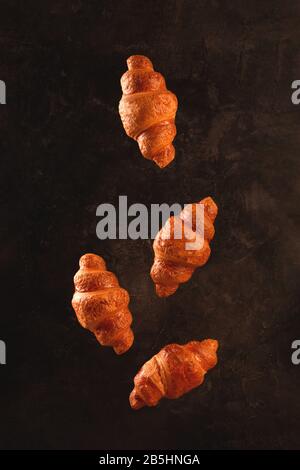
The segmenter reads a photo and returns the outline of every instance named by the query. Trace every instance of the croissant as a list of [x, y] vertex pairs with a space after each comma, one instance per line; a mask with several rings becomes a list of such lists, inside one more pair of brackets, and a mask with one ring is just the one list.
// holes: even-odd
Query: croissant
[[119, 104], [119, 111], [124, 128], [128, 136], [137, 141], [141, 152], [144, 158], [152, 160], [161, 168], [166, 167], [174, 158], [176, 152], [172, 143], [176, 134], [175, 117], [178, 105], [176, 96], [166, 88], [164, 77], [159, 73], [154, 71], [152, 63], [147, 57], [140, 55], [134, 55], [127, 59], [128, 71], [124, 73], [121, 79], [121, 84], [123, 95]]
[[184, 345], [172, 344], [167, 345], [157, 354], [144, 364], [134, 379], [134, 388], [130, 395], [129, 399], [131, 407], [136, 410], [146, 406], [156, 406], [163, 396], [170, 399], [176, 399], [196, 387], [203, 383], [206, 372], [217, 364], [217, 357], [216, 352], [218, 348], [218, 341], [211, 339], [207, 339], [202, 341], [192, 341]]
[[[214, 236], [215, 232], [213, 224], [217, 214], [218, 210], [217, 206], [211, 197], [207, 197], [198, 203], [187, 205], [179, 215], [170, 217], [166, 223], [156, 236], [153, 245], [155, 257], [150, 274], [155, 284], [157, 296], [166, 297], [173, 294], [177, 289], [181, 283], [187, 282], [191, 277], [196, 268], [204, 265], [208, 260], [211, 252], [209, 243]], [[195, 227], [196, 207], [199, 203], [204, 206], [203, 213], [204, 219], [198, 216], [198, 225], [201, 220], [203, 223], [203, 231], [200, 235]], [[186, 244], [197, 237], [199, 237], [199, 249], [187, 249]], [[175, 230], [182, 229], [184, 223], [184, 234], [179, 238], [174, 237]]]
[[80, 268], [74, 277], [75, 292], [72, 300], [72, 304], [80, 324], [94, 333], [101, 345], [106, 346], [112, 346], [114, 350], [117, 354], [122, 354], [128, 350], [132, 345], [134, 338], [133, 333], [130, 327], [132, 320], [132, 316], [128, 307], [129, 301], [129, 294], [125, 289], [121, 288], [115, 275], [111, 272], [107, 271], [105, 261], [101, 257], [94, 254], [85, 254], [80, 259], [79, 264]]

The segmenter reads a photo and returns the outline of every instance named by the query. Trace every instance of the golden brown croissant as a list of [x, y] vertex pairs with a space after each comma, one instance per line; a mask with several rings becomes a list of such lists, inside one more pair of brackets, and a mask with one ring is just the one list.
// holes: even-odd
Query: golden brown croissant
[[[183, 211], [177, 216], [169, 218], [166, 223], [156, 236], [153, 246], [155, 257], [150, 274], [156, 286], [156, 292], [159, 297], [166, 297], [171, 295], [176, 291], [180, 284], [188, 281], [196, 268], [203, 265], [207, 262], [211, 252], [209, 244], [213, 237], [215, 232], [213, 223], [216, 217], [218, 209], [212, 198], [208, 197], [197, 203], [187, 205]], [[201, 203], [204, 207], [204, 219], [200, 216], [198, 220], [203, 222], [203, 231], [201, 236], [196, 229], [195, 223], [196, 219], [196, 206]], [[201, 238], [198, 240], [199, 244], [199, 249], [187, 249], [187, 245], [193, 238], [194, 234]], [[183, 221], [185, 226], [183, 236], [179, 238], [174, 237], [175, 230], [182, 229]]]
[[206, 372], [217, 364], [217, 357], [216, 352], [218, 348], [218, 341], [211, 339], [207, 339], [203, 341], [192, 341], [184, 345], [172, 344], [167, 345], [157, 354], [144, 364], [134, 379], [134, 388], [130, 395], [129, 399], [131, 407], [136, 410], [144, 406], [156, 406], [161, 398], [165, 397], [171, 399], [176, 399], [196, 387], [202, 384]]
[[135, 55], [128, 58], [127, 62], [128, 70], [121, 78], [121, 84], [123, 95], [119, 105], [119, 111], [124, 128], [128, 136], [137, 141], [142, 155], [147, 159], [153, 160], [160, 168], [167, 166], [174, 158], [176, 152], [172, 143], [176, 134], [175, 117], [178, 104], [176, 96], [166, 88], [164, 77], [159, 73], [154, 70], [151, 62], [147, 57], [140, 55]]
[[80, 324], [94, 333], [101, 345], [108, 346], [112, 346], [117, 354], [122, 354], [130, 348], [133, 342], [134, 337], [130, 326], [132, 322], [132, 316], [128, 307], [129, 301], [129, 294], [125, 289], [121, 288], [115, 275], [111, 272], [107, 271], [105, 261], [101, 257], [94, 254], [85, 254], [80, 259], [79, 264], [80, 268], [74, 277], [75, 292], [72, 301], [72, 305], [75, 311]]

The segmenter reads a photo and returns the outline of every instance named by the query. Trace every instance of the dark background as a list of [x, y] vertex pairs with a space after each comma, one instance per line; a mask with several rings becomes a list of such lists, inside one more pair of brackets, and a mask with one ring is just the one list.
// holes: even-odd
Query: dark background
[[[299, 234], [300, 160], [299, 107], [291, 105], [291, 82], [300, 78], [300, 6], [296, 1], [98, 1], [0, 1], [0, 78], [7, 84], [7, 105], [0, 107], [1, 223], [1, 295], [0, 338], [7, 343], [7, 366], [0, 366], [0, 447], [10, 449], [209, 449], [300, 448], [300, 368], [291, 364], [291, 342], [300, 338], [299, 305], [300, 243]], [[219, 206], [211, 259], [176, 294], [166, 299], [157, 298], [148, 272], [153, 260], [151, 241], [111, 240], [101, 241], [96, 238], [96, 207], [103, 202], [118, 204], [118, 195], [128, 195], [128, 203], [190, 203], [211, 194]], [[135, 53], [148, 55], [180, 100], [177, 116], [176, 160], [163, 171], [140, 156], [136, 143], [125, 135], [118, 113], [121, 74], [126, 70], [126, 57]], [[70, 305], [79, 256], [87, 251], [101, 254], [130, 294], [136, 340], [133, 348], [120, 358], [109, 348], [100, 347], [93, 336], [79, 326]], [[156, 408], [133, 412], [127, 404], [133, 378], [140, 366], [166, 343], [214, 337], [220, 341], [219, 365], [207, 375], [204, 385], [178, 400], [165, 400]]]

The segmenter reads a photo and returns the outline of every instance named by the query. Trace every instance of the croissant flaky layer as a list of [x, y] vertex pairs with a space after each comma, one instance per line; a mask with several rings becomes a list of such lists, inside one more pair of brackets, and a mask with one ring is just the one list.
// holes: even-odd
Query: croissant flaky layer
[[196, 387], [202, 384], [206, 372], [217, 364], [217, 357], [218, 341], [211, 339], [207, 339], [203, 341], [192, 341], [184, 345], [172, 344], [167, 345], [157, 354], [144, 364], [134, 379], [134, 388], [130, 395], [129, 399], [131, 407], [136, 410], [146, 406], [156, 406], [163, 397], [171, 399], [176, 399]]
[[85, 328], [93, 332], [102, 346], [112, 346], [117, 354], [121, 354], [127, 351], [132, 345], [134, 338], [133, 333], [130, 327], [132, 320], [132, 316], [128, 307], [130, 298], [127, 291], [119, 286], [116, 276], [111, 272], [107, 271], [105, 261], [101, 257], [94, 254], [85, 254], [80, 259], [79, 264], [80, 268], [74, 277], [75, 292], [72, 300], [72, 304], [80, 324]]
[[135, 55], [128, 58], [127, 63], [128, 71], [124, 73], [121, 79], [121, 84], [123, 95], [119, 104], [119, 111], [124, 128], [128, 136], [137, 141], [142, 155], [147, 159], [153, 160], [161, 168], [167, 166], [174, 158], [176, 152], [172, 143], [176, 134], [175, 117], [178, 105], [176, 96], [166, 88], [165, 80], [162, 75], [154, 70], [151, 62], [147, 57], [139, 55]]
[[[208, 260], [211, 252], [209, 243], [214, 238], [215, 230], [213, 224], [217, 214], [218, 210], [217, 206], [212, 198], [208, 197], [197, 203], [187, 205], [184, 209], [178, 216], [170, 217], [164, 226], [158, 233], [154, 241], [153, 246], [155, 256], [153, 265], [150, 273], [156, 287], [157, 296], [164, 297], [171, 295], [176, 291], [180, 284], [188, 281], [197, 267], [203, 266]], [[198, 205], [202, 205], [203, 211], [199, 211]]]

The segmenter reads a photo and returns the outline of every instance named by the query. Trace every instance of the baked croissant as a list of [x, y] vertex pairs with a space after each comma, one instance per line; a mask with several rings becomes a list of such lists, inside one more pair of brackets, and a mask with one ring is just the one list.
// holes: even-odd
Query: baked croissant
[[146, 406], [156, 406], [161, 398], [165, 397], [171, 399], [176, 399], [196, 387], [202, 384], [206, 372], [217, 364], [217, 357], [216, 352], [218, 348], [218, 341], [211, 339], [207, 339], [203, 341], [192, 341], [184, 345], [172, 344], [167, 345], [157, 354], [144, 364], [134, 379], [134, 388], [130, 395], [129, 399], [131, 407], [136, 410]]
[[124, 128], [128, 136], [137, 141], [141, 152], [144, 158], [152, 160], [161, 168], [166, 167], [174, 158], [176, 152], [172, 143], [176, 134], [175, 117], [178, 105], [176, 96], [166, 88], [164, 77], [159, 73], [154, 70], [151, 62], [147, 57], [140, 55], [134, 55], [127, 59], [128, 71], [124, 73], [121, 79], [121, 84], [123, 95], [119, 104], [119, 111]]
[[[150, 274], [155, 284], [157, 296], [166, 297], [171, 295], [176, 291], [180, 284], [188, 281], [191, 277], [195, 269], [203, 265], [207, 262], [211, 252], [209, 243], [214, 236], [215, 232], [213, 224], [217, 214], [218, 210], [217, 206], [210, 196], [197, 203], [187, 205], [179, 215], [170, 217], [156, 236], [153, 245], [155, 257], [154, 262]], [[196, 206], [201, 203], [204, 207], [203, 216], [199, 213], [197, 225], [202, 226], [201, 222], [203, 222], [203, 230], [200, 234], [195, 226], [196, 218]], [[194, 240], [198, 239], [198, 249], [187, 249], [187, 244]], [[184, 224], [184, 232], [180, 238], [174, 237], [175, 230], [183, 231]]]
[[133, 333], [130, 327], [132, 320], [132, 316], [128, 307], [129, 301], [129, 294], [125, 289], [121, 288], [115, 275], [111, 272], [107, 271], [105, 261], [101, 257], [94, 254], [85, 254], [80, 259], [79, 264], [80, 268], [74, 277], [75, 292], [72, 300], [72, 304], [80, 324], [94, 333], [101, 345], [106, 346], [112, 346], [114, 350], [117, 354], [123, 354], [131, 347], [134, 339]]

